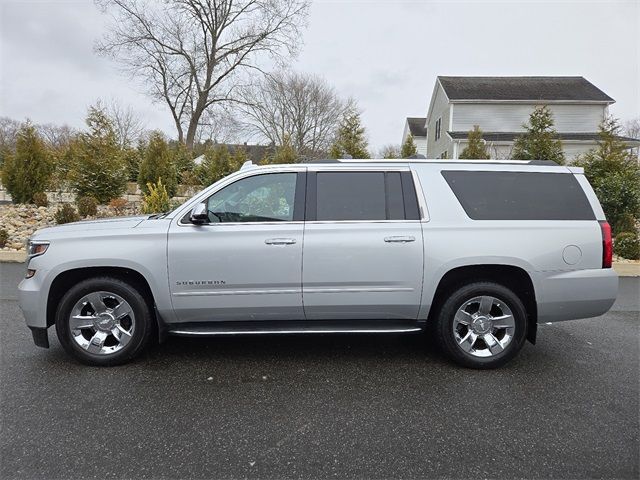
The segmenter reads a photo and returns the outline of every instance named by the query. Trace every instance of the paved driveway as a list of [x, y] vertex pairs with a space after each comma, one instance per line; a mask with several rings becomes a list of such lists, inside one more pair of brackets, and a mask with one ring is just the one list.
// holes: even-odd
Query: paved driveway
[[51, 331], [52, 349], [46, 350], [34, 347], [15, 302], [15, 286], [22, 271], [22, 265], [0, 264], [1, 393], [0, 478], [15, 478], [346, 478], [482, 477], [503, 478], [639, 478], [639, 279], [623, 279], [615, 310], [600, 318], [540, 326], [537, 346], [527, 344], [518, 358], [502, 370], [482, 372], [457, 368], [444, 360], [422, 335], [228, 338], [222, 339], [171, 339], [131, 365], [108, 369], [82, 367], [66, 357]]

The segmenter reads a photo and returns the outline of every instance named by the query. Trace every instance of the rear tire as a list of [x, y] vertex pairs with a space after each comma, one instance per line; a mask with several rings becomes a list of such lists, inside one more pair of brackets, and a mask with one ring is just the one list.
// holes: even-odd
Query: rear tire
[[515, 357], [526, 341], [527, 323], [527, 315], [523, 303], [515, 293], [502, 285], [491, 282], [477, 282], [460, 287], [451, 294], [442, 305], [438, 313], [435, 328], [436, 337], [439, 345], [449, 358], [460, 365], [468, 368], [483, 369], [497, 368], [505, 364]]
[[99, 366], [111, 366], [126, 363], [140, 353], [149, 342], [153, 329], [153, 320], [148, 303], [136, 287], [120, 279], [111, 277], [98, 277], [84, 280], [75, 285], [63, 296], [58, 305], [56, 313], [56, 333], [64, 349], [72, 356], [84, 364]]

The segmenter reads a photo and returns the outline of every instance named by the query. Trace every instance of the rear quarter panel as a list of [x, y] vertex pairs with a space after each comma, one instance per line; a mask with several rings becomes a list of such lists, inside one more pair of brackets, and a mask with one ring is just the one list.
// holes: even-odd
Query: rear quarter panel
[[[543, 285], [548, 277], [570, 272], [597, 269], [601, 269], [602, 255], [602, 244], [600, 227], [597, 221], [498, 220], [473, 220], [469, 218], [441, 174], [441, 170], [480, 170], [556, 172], [567, 172], [566, 167], [479, 164], [475, 165], [435, 164], [417, 164], [412, 167], [418, 175], [423, 190], [428, 211], [428, 221], [423, 222], [423, 229], [425, 256], [424, 288], [420, 319], [426, 319], [440, 280], [449, 271], [460, 266], [489, 264], [508, 265], [519, 267], [526, 271], [532, 279], [538, 303], [544, 303], [548, 290]], [[565, 262], [565, 252], [573, 254], [572, 264]]]

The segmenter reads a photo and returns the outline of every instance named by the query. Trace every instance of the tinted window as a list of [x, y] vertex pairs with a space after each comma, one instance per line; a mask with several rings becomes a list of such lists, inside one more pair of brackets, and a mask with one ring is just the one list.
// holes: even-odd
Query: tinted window
[[442, 171], [443, 175], [469, 217], [475, 220], [594, 220], [595, 216], [581, 187], [573, 175], [568, 173], [459, 171]]
[[385, 172], [386, 206], [386, 219], [405, 219], [405, 209], [403, 199], [402, 186], [400, 172]]
[[387, 219], [385, 196], [385, 185], [384, 172], [318, 172], [317, 177], [317, 220], [383, 220]]
[[256, 222], [289, 221], [293, 220], [296, 183], [296, 173], [274, 173], [253, 176], [239, 180], [217, 192], [208, 199], [207, 204], [210, 222]]
[[420, 213], [413, 179], [411, 172], [402, 172], [401, 175], [402, 188], [403, 192], [405, 215], [404, 219], [413, 220], [420, 220]]

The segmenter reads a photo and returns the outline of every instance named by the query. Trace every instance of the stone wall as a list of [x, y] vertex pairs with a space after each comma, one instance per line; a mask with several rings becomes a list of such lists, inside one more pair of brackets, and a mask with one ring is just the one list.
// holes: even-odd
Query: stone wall
[[[67, 190], [60, 190], [56, 191], [46, 191], [48, 199], [51, 204], [68, 203], [74, 203], [76, 195], [72, 192]], [[125, 199], [129, 202], [135, 205], [139, 205], [142, 199], [142, 194], [136, 182], [127, 182], [125, 193], [120, 197]], [[203, 187], [197, 186], [178, 185], [176, 196], [171, 199], [175, 202], [182, 203], [198, 192]], [[0, 182], [0, 202], [12, 202], [11, 196]]]

